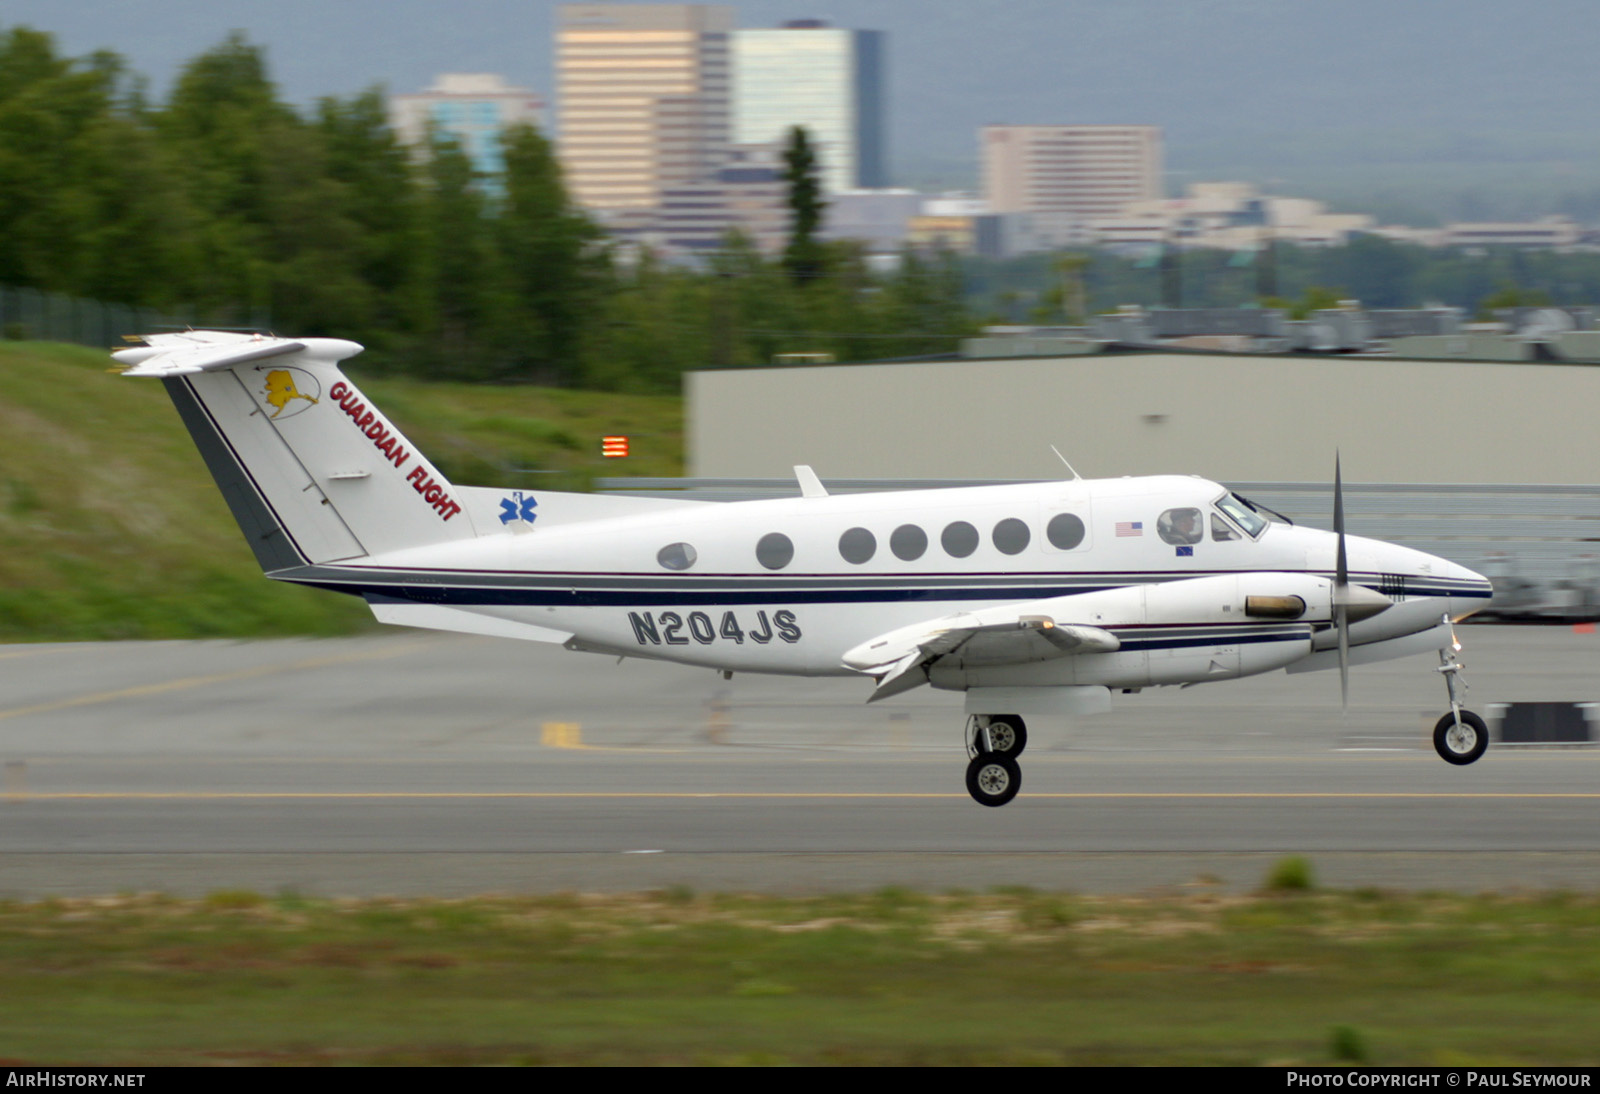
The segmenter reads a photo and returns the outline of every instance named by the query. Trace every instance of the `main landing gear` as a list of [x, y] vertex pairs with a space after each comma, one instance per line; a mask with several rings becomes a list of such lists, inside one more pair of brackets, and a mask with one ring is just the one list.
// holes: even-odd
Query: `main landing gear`
[[967, 789], [974, 800], [985, 806], [996, 807], [1005, 805], [1015, 797], [1020, 788], [1020, 769], [1016, 759], [1025, 748], [1027, 738], [1025, 722], [1018, 715], [975, 715], [968, 718], [966, 730], [966, 746], [970, 759], [966, 776]]
[[1488, 741], [1487, 727], [1482, 718], [1475, 713], [1461, 708], [1461, 694], [1467, 687], [1459, 675], [1465, 666], [1455, 658], [1460, 644], [1453, 641], [1451, 645], [1440, 651], [1440, 665], [1437, 670], [1445, 677], [1451, 710], [1436, 723], [1433, 733], [1434, 748], [1444, 760], [1455, 765], [1470, 765], [1484, 754]]

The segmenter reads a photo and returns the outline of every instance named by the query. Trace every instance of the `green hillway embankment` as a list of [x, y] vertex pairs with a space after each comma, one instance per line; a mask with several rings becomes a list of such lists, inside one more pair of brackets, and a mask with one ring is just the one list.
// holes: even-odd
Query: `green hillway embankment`
[[[350, 634], [373, 624], [364, 604], [349, 598], [265, 580], [159, 382], [120, 378], [105, 351], [49, 343], [0, 341], [0, 642]], [[452, 384], [364, 376], [357, 361], [347, 371], [445, 474], [458, 484], [584, 490], [599, 474], [680, 475], [683, 415], [677, 397], [623, 395], [517, 386]], [[633, 438], [628, 460], [601, 462], [600, 437], [617, 432]]]

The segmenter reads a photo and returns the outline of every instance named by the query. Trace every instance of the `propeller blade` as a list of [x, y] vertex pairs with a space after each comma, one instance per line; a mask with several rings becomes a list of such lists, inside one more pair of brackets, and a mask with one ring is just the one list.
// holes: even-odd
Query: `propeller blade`
[[1343, 711], [1348, 712], [1349, 676], [1349, 655], [1348, 624], [1345, 608], [1341, 605], [1336, 608], [1336, 625], [1338, 632], [1339, 667], [1341, 688], [1341, 705]]
[[1348, 585], [1348, 573], [1346, 547], [1345, 515], [1342, 493], [1342, 475], [1339, 455], [1336, 450], [1336, 466], [1334, 488], [1333, 530], [1337, 536], [1336, 571], [1335, 588], [1343, 591]]
[[1333, 594], [1334, 622], [1338, 637], [1339, 665], [1342, 709], [1348, 712], [1349, 670], [1349, 590], [1344, 507], [1342, 492], [1342, 474], [1340, 456], [1336, 449], [1336, 464], [1334, 490], [1333, 529], [1337, 536], [1335, 580]]

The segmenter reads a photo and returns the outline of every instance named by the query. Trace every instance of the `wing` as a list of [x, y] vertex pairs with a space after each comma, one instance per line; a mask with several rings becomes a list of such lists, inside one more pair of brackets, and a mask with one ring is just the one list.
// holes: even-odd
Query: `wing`
[[1113, 652], [1120, 648], [1120, 640], [1108, 631], [1092, 626], [1056, 622], [1050, 615], [1041, 613], [1035, 601], [933, 619], [889, 632], [847, 651], [842, 662], [848, 667], [874, 677], [878, 685], [868, 702], [905, 692], [929, 681], [928, 668], [941, 658], [958, 654], [964, 664], [990, 666], [1044, 661], [1067, 655]]

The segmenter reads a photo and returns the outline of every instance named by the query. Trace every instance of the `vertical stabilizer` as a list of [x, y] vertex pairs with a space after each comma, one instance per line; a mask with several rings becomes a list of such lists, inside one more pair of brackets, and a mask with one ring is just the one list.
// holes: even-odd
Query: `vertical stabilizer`
[[146, 336], [147, 346], [113, 354], [131, 367], [123, 375], [161, 377], [264, 570], [328, 562], [473, 537], [474, 531], [454, 488], [337, 367], [338, 362], [361, 351], [356, 343], [333, 339], [281, 339], [230, 333], [200, 331]]

